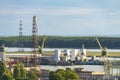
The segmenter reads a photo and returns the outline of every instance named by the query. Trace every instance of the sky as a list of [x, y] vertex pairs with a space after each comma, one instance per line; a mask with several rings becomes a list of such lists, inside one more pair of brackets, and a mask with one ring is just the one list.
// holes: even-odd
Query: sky
[[22, 20], [23, 34], [24, 35], [32, 35], [32, 20], [33, 16], [37, 16], [38, 34], [40, 35], [44, 35], [63, 36], [82, 36], [107, 35], [119, 35], [120, 33], [120, 0], [1, 0], [0, 5], [0, 36], [18, 36], [19, 34], [19, 21]]

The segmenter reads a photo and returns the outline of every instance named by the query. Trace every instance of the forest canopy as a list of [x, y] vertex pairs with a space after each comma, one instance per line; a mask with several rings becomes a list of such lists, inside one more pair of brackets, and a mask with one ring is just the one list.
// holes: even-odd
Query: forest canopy
[[[94, 37], [69, 37], [53, 36], [46, 36], [45, 47], [46, 48], [81, 48], [82, 44], [86, 45], [85, 46], [85, 48], [89, 48], [92, 49], [94, 48], [95, 49], [100, 47], [98, 46], [97, 42]], [[120, 37], [98, 37], [100, 42], [103, 47], [111, 48], [112, 49], [117, 48], [115, 49], [120, 49]], [[4, 44], [6, 47], [19, 47], [20, 41], [20, 40], [19, 36], [11, 36], [9, 37], [0, 37], [0, 46]], [[24, 48], [25, 47], [32, 47], [32, 37], [30, 36], [23, 36], [22, 38]], [[41, 45], [43, 36], [39, 36], [38, 38], [38, 42], [40, 46]]]

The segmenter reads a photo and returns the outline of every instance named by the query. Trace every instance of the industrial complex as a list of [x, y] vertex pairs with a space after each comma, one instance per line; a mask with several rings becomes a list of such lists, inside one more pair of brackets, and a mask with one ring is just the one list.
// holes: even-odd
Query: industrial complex
[[[33, 16], [32, 36], [32, 53], [23, 54], [24, 50], [23, 48], [23, 46], [24, 48], [22, 39], [23, 35], [22, 30], [23, 30], [22, 26], [22, 22], [20, 19], [19, 28], [19, 43], [20, 41], [19, 48], [18, 52], [19, 51], [20, 53], [17, 54], [18, 53], [14, 54], [6, 53], [6, 49], [4, 45], [0, 47], [0, 60], [5, 63], [8, 67], [14, 67], [14, 62], [18, 61], [17, 60], [22, 62], [25, 66], [27, 68], [37, 69], [37, 68], [42, 71], [40, 67], [40, 65], [48, 65], [59, 66], [63, 66], [70, 65], [68, 66], [77, 65], [103, 65], [104, 67], [104, 71], [99, 72], [97, 71], [85, 71], [84, 68], [76, 68], [74, 69], [77, 74], [79, 75], [80, 79], [81, 80], [120, 80], [120, 61], [118, 60], [109, 60], [107, 59], [108, 55], [108, 51], [107, 48], [104, 47], [104, 49], [100, 43], [99, 39], [96, 36], [95, 38], [101, 50], [101, 60], [97, 60], [94, 58], [96, 58], [95, 56], [91, 56], [91, 58], [88, 58], [87, 54], [87, 49], [82, 44], [82, 48], [78, 49], [66, 49], [62, 50], [58, 49], [54, 50], [54, 55], [52, 56], [42, 56], [42, 49], [44, 48], [44, 44], [46, 39], [46, 36], [43, 37], [42, 45], [38, 45], [38, 32], [37, 21], [37, 17], [35, 16]], [[49, 74], [44, 72], [46, 71], [44, 69], [43, 72], [44, 73], [46, 74], [41, 74], [43, 75], [47, 75], [46, 77], [50, 76], [48, 75], [47, 74]], [[50, 80], [47, 78], [41, 78], [41, 80]]]

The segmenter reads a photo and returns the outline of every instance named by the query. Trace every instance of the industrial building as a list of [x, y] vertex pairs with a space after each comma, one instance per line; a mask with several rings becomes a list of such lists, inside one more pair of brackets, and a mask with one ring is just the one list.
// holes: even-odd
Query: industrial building
[[84, 71], [83, 68], [76, 68], [74, 69], [75, 71], [79, 76], [80, 78], [80, 80], [103, 80], [103, 77], [105, 73], [104, 72], [100, 72], [90, 71]]
[[79, 50], [75, 49], [69, 50], [71, 49], [59, 50], [55, 50], [54, 53], [54, 61], [57, 62], [62, 62], [75, 61], [79, 61], [79, 60], [83, 61], [87, 59], [86, 55], [87, 56], [86, 48], [85, 50], [83, 46], [82, 49]]
[[120, 76], [106, 76], [105, 72], [101, 72], [91, 71], [84, 71], [84, 69], [82, 68], [76, 68], [74, 69], [77, 74], [79, 75], [80, 79], [81, 80], [120, 80]]

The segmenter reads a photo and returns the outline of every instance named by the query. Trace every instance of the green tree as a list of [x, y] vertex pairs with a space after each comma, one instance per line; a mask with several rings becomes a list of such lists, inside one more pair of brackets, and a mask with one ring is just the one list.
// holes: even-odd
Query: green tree
[[21, 62], [19, 68], [20, 66], [20, 77], [25, 79], [26, 77], [26, 69], [24, 69], [24, 66]]
[[0, 78], [5, 71], [6, 71], [6, 67], [4, 63], [0, 61]]
[[78, 74], [74, 72], [74, 71], [69, 68], [66, 68], [65, 73], [65, 80], [79, 80], [79, 78]]
[[15, 79], [20, 80], [18, 79], [22, 80], [20, 79], [26, 79], [26, 69], [24, 69], [24, 65], [21, 63], [17, 62], [15, 67], [13, 71], [13, 75]]
[[21, 76], [20, 67], [18, 61], [13, 71], [13, 76], [16, 80], [16, 78], [20, 78]]
[[64, 69], [59, 69], [56, 71], [54, 72], [57, 73], [64, 77], [65, 76], [65, 72]]
[[16, 78], [20, 78], [20, 68], [17, 66], [16, 65], [13, 72], [13, 76], [16, 80]]
[[28, 80], [36, 80], [37, 78], [37, 77], [34, 71], [30, 71], [28, 74]]
[[65, 80], [64, 76], [58, 72], [50, 72], [49, 79], [50, 80]]
[[41, 71], [37, 69], [31, 69], [31, 71], [33, 71], [37, 77], [40, 77], [41, 73]]
[[65, 78], [65, 80], [79, 80], [79, 76], [75, 73], [71, 72], [67, 72]]
[[50, 80], [79, 80], [79, 76], [76, 74], [78, 73], [76, 73], [72, 70], [69, 68], [65, 69], [67, 70], [59, 69], [58, 70], [54, 72], [50, 72], [49, 77]]
[[1, 78], [1, 80], [14, 80], [13, 76], [12, 76], [8, 73], [4, 73]]
[[[97, 43], [94, 39], [94, 37], [69, 37], [53, 36], [47, 36], [46, 42], [45, 43], [45, 47], [50, 48], [80, 48], [82, 44], [86, 45], [86, 48], [99, 48], [98, 44]], [[99, 37], [101, 44], [105, 44], [102, 46], [105, 46], [109, 48], [120, 48], [119, 44], [120, 46], [119, 40], [120, 42], [120, 37]], [[0, 37], [0, 45], [4, 44], [9, 47], [18, 47], [19, 43], [19, 36], [12, 36], [8, 37]], [[25, 36], [24, 35], [23, 40], [24, 47], [32, 47], [32, 43], [31, 45], [32, 41], [31, 36]], [[39, 38], [39, 42], [38, 40], [39, 45], [41, 45], [42, 38], [41, 36], [37, 37]]]
[[6, 73], [12, 76], [14, 75], [12, 73], [7, 67], [6, 70], [4, 73]]
[[70, 69], [72, 68], [66, 68], [66, 70], [64, 71], [69, 72], [74, 72], [74, 71]]

